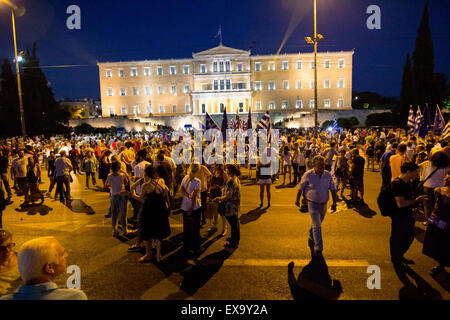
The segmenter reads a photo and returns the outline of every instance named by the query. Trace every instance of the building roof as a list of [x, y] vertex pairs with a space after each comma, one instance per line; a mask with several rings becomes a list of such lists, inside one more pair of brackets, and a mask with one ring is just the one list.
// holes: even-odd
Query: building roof
[[219, 46], [203, 51], [197, 53], [193, 53], [193, 57], [213, 55], [224, 55], [235, 54], [239, 55], [244, 54], [250, 54], [250, 51], [241, 50], [239, 49], [235, 49], [230, 47], [224, 46], [221, 43]]

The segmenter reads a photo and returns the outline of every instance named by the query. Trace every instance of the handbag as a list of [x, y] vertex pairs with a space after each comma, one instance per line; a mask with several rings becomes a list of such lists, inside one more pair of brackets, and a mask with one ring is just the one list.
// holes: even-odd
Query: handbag
[[416, 195], [423, 195], [424, 193], [424, 183], [434, 175], [440, 168], [436, 168], [432, 173], [428, 175], [429, 176], [418, 184], [415, 191], [416, 193]]

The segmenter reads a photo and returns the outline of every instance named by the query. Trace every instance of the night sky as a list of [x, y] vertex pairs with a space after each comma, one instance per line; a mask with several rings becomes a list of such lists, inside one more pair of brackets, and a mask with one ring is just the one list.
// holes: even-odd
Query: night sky
[[[193, 52], [205, 50], [218, 45], [218, 38], [214, 38], [221, 24], [224, 45], [245, 50], [251, 49], [252, 54], [275, 54], [286, 36], [288, 37], [280, 53], [312, 52], [313, 48], [305, 43], [304, 37], [313, 35], [313, 0], [183, 0], [147, 1], [103, 0], [9, 0], [16, 4], [26, 6], [26, 14], [16, 19], [19, 52], [37, 40], [40, 66], [81, 65], [69, 68], [43, 68], [52, 87], [56, 98], [100, 97], [97, 62], [178, 58], [191, 58]], [[425, 0], [318, 0], [318, 32], [324, 35], [325, 39], [319, 46], [319, 51], [355, 50], [353, 65], [353, 89], [359, 91], [374, 91], [386, 96], [400, 96], [402, 70], [407, 52], [412, 53]], [[450, 0], [430, 0], [430, 19], [435, 57], [435, 72], [443, 72], [450, 78]], [[0, 59], [14, 57], [10, 9], [0, 1]], [[70, 30], [66, 28], [67, 7], [74, 4], [81, 8], [81, 30]], [[381, 30], [370, 30], [366, 27], [367, 7], [374, 4], [381, 8]]]

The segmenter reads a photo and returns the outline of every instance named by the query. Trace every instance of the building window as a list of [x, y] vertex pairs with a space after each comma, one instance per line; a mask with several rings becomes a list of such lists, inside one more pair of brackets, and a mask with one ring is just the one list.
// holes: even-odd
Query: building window
[[283, 80], [283, 89], [285, 90], [289, 90], [289, 81], [287, 80]]
[[218, 64], [215, 60], [213, 63], [213, 72], [218, 72]]
[[133, 87], [133, 95], [136, 95], [134, 96], [139, 95], [139, 92], [138, 87]]
[[152, 109], [151, 105], [147, 105], [146, 110], [148, 114], [151, 114], [152, 113]]
[[224, 72], [224, 63], [225, 62], [221, 61], [219, 63], [219, 70], [220, 72]]
[[283, 100], [282, 103], [281, 108], [283, 109], [287, 109], [288, 107], [288, 101], [287, 100]]
[[238, 63], [237, 66], [237, 70], [238, 72], [242, 72], [243, 70], [243, 63]]
[[112, 77], [112, 73], [111, 69], [106, 69], [106, 77], [108, 78]]
[[175, 75], [176, 73], [176, 66], [170, 66], [170, 73], [171, 75]]
[[310, 88], [313, 89], [314, 89], [315, 80], [313, 79], [311, 79], [310, 82]]
[[283, 61], [282, 64], [282, 70], [288, 70], [288, 61]]
[[331, 106], [331, 104], [330, 99], [324, 99], [324, 107], [326, 108], [330, 108]]
[[219, 108], [220, 113], [223, 113], [224, 111], [224, 104], [222, 103], [220, 103]]
[[239, 82], [238, 84], [237, 82], [237, 88], [238, 90], [242, 90], [246, 88], [244, 88], [244, 83], [243, 82]]
[[261, 105], [261, 101], [256, 101], [255, 106], [256, 110], [261, 110], [262, 109]]
[[134, 67], [132, 68], [131, 69], [131, 75], [132, 77], [136, 77], [138, 75], [137, 70], [138, 69]]
[[338, 88], [343, 88], [345, 87], [344, 78], [339, 78], [338, 81]]
[[302, 89], [302, 84], [301, 80], [297, 79], [299, 80], [296, 80], [296, 89]]
[[324, 62], [324, 68], [329, 69], [330, 67], [330, 59], [325, 59]]
[[177, 113], [177, 105], [172, 105], [172, 113]]
[[301, 60], [297, 60], [296, 64], [296, 68], [297, 70], [301, 70], [302, 68], [302, 61]]
[[126, 89], [124, 88], [120, 88], [120, 96], [126, 96]]
[[314, 60], [311, 60], [310, 63], [310, 69], [314, 69]]
[[185, 111], [186, 113], [190, 113], [191, 111], [191, 109], [190, 104], [186, 104], [185, 107]]
[[344, 59], [342, 58], [341, 57], [338, 61], [338, 68], [344, 68]]
[[145, 90], [144, 88], [145, 92], [145, 95], [150, 95], [151, 93], [151, 87], [149, 86], [145, 86]]
[[330, 88], [331, 87], [330, 80], [329, 79], [325, 79], [324, 82], [324, 88]]
[[342, 99], [338, 99], [338, 102], [337, 107], [339, 108], [343, 108], [344, 106], [344, 100]]
[[224, 80], [220, 80], [220, 90], [224, 90], [225, 88]]
[[164, 94], [164, 90], [163, 86], [159, 85], [161, 86], [158, 86], [158, 94]]
[[296, 109], [303, 108], [303, 105], [302, 100], [296, 100]]
[[134, 107], [133, 105], [133, 114], [140, 114], [140, 109], [139, 105], [135, 105]]
[[217, 91], [218, 89], [218, 80], [214, 80], [214, 90]]
[[127, 107], [126, 106], [122, 106], [121, 109], [121, 114], [127, 114]]
[[231, 89], [231, 80], [227, 79], [226, 82], [226, 89], [229, 90]]
[[309, 105], [309, 106], [311, 109], [315, 108], [315, 100], [313, 99], [311, 99]]
[[271, 71], [275, 71], [276, 69], [275, 63], [274, 62], [270, 62], [268, 65], [268, 70]]
[[165, 113], [165, 106], [164, 105], [160, 105], [159, 108], [159, 112], [161, 113]]
[[189, 93], [190, 91], [190, 89], [189, 84], [185, 84], [184, 87], [184, 93]]
[[176, 85], [172, 85], [170, 91], [170, 93], [175, 95], [176, 93]]
[[275, 82], [274, 80], [270, 80], [268, 86], [268, 90], [275, 90]]
[[261, 62], [255, 62], [255, 71], [261, 71]]
[[275, 110], [276, 106], [275, 107], [275, 102], [274, 101], [270, 101], [269, 104], [269, 110]]
[[230, 61], [227, 61], [225, 62], [226, 72], [230, 72]]
[[123, 69], [121, 68], [119, 69], [118, 70], [118, 77], [123, 77], [124, 75]]
[[200, 67], [200, 72], [202, 73], [206, 73], [206, 64], [201, 64]]
[[110, 107], [109, 109], [109, 113], [111, 117], [112, 116], [115, 115], [115, 111], [114, 107]]
[[206, 112], [206, 105], [204, 104], [201, 105], [201, 110], [202, 114], [205, 114]]
[[144, 67], [144, 76], [150, 76], [150, 68], [148, 67]]
[[183, 74], [189, 74], [189, 65], [184, 65], [183, 68]]
[[244, 112], [244, 106], [243, 102], [239, 102], [238, 109], [239, 107], [239, 112]]
[[255, 81], [255, 91], [261, 91], [262, 89], [261, 81]]
[[109, 87], [108, 89], [107, 87], [107, 96], [113, 96], [113, 88]]
[[163, 67], [162, 66], [158, 66], [157, 69], [157, 75], [163, 75]]

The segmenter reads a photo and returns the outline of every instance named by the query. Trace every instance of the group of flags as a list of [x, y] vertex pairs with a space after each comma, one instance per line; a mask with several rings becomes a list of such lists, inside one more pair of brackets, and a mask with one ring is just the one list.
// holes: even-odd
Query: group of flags
[[424, 138], [431, 129], [435, 135], [443, 134], [444, 139], [450, 137], [450, 122], [445, 125], [445, 121], [440, 110], [439, 106], [437, 105], [433, 124], [431, 124], [431, 118], [429, 109], [427, 104], [422, 113], [419, 105], [415, 116], [411, 105], [410, 108], [407, 124], [408, 130], [408, 135], [415, 135]]

